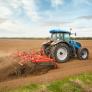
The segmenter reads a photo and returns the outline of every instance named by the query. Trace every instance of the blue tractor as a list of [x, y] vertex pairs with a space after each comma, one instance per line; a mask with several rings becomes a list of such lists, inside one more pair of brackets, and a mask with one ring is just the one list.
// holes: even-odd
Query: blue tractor
[[51, 35], [51, 39], [47, 42], [46, 42], [42, 45], [44, 52], [47, 56], [49, 56], [55, 60], [55, 61], [60, 62], [62, 63], [67, 61], [71, 59], [73, 57], [77, 57], [81, 60], [85, 60], [89, 58], [88, 57], [89, 53], [87, 48], [83, 48], [80, 43], [74, 40], [70, 37], [71, 33], [72, 32], [60, 30], [50, 30]]

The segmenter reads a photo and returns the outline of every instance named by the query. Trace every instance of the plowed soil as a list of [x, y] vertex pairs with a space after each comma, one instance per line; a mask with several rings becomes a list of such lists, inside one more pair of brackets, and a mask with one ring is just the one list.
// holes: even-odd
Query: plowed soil
[[[1, 82], [0, 83], [0, 88], [5, 88], [3, 87], [11, 88], [20, 86], [32, 83], [46, 83], [54, 80], [58, 80], [64, 78], [68, 76], [79, 74], [83, 72], [87, 72], [90, 71], [88, 72], [92, 71], [92, 40], [79, 40], [79, 41], [82, 45], [83, 47], [87, 47], [89, 51], [89, 59], [87, 60], [78, 60], [77, 58], [73, 59], [72, 59], [69, 61], [65, 63], [60, 64], [59, 62], [58, 65], [58, 69], [54, 69], [45, 74], [34, 76], [28, 75], [30, 76], [24, 77], [22, 77], [14, 79], [10, 78], [5, 81]], [[22, 50], [22, 51], [24, 50], [29, 51], [33, 50], [38, 51], [41, 45], [44, 41], [47, 41], [45, 40], [38, 40], [22, 39], [0, 39], [0, 58], [4, 57], [6, 57], [10, 54], [16, 51], [17, 50]], [[8, 63], [9, 65], [9, 59], [7, 60], [0, 60], [0, 69], [6, 67], [7, 65]], [[4, 71], [1, 72], [4, 74], [6, 74], [4, 73], [8, 74]], [[11, 61], [10, 65], [14, 64]], [[2, 76], [1, 74], [0, 77]], [[3, 58], [5, 59], [7, 58]], [[7, 62], [4, 62], [5, 61]]]

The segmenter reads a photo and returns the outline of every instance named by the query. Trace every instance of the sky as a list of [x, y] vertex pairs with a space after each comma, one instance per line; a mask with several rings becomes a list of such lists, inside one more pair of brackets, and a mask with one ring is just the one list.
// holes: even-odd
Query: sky
[[77, 36], [82, 37], [92, 37], [92, 0], [0, 0], [0, 37], [46, 37], [50, 36], [49, 31], [49, 30], [54, 29], [59, 29], [63, 30], [70, 31], [70, 29], [72, 29], [72, 33], [75, 33], [76, 31]]

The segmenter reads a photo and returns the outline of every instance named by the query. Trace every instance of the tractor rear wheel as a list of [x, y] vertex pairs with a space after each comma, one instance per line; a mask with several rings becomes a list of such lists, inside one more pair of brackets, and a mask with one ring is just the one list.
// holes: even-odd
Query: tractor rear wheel
[[54, 59], [58, 62], [63, 63], [69, 60], [70, 58], [70, 50], [67, 44], [62, 43], [60, 44], [59, 44], [54, 47], [53, 46], [51, 53], [53, 54], [51, 54]]
[[77, 52], [78, 57], [80, 60], [84, 60], [88, 59], [88, 57], [89, 53], [87, 48], [81, 48], [79, 49], [78, 50], [78, 54]]

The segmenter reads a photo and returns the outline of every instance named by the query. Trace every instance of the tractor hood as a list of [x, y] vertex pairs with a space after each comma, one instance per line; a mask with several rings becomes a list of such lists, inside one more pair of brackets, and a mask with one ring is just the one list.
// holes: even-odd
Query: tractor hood
[[82, 45], [78, 42], [74, 40], [70, 40], [69, 43], [69, 44], [75, 48], [79, 49], [81, 46]]

